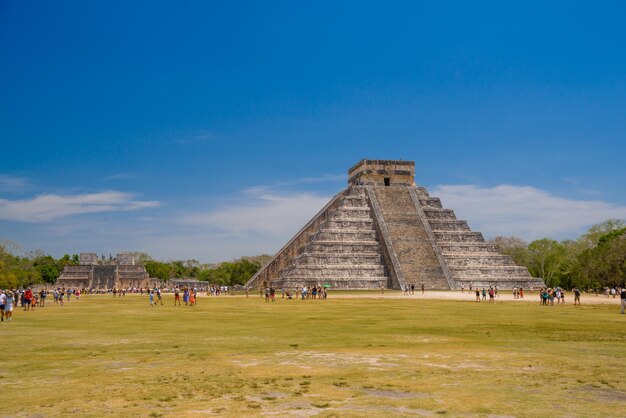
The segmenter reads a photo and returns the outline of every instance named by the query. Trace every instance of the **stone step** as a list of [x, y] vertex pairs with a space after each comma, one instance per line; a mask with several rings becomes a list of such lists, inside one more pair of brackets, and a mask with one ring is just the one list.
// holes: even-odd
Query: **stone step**
[[440, 199], [436, 197], [432, 197], [428, 198], [420, 198], [419, 200], [420, 204], [424, 207], [438, 208], [441, 209], [443, 208]]
[[471, 231], [466, 221], [462, 220], [455, 220], [439, 219], [434, 220], [429, 220], [429, 223], [433, 231], [448, 231], [469, 232]]
[[301, 265], [326, 265], [343, 264], [354, 265], [375, 264], [382, 265], [382, 257], [377, 254], [366, 253], [360, 254], [349, 254], [327, 253], [318, 253], [314, 254], [309, 253], [298, 256], [295, 260]]
[[423, 210], [428, 220], [441, 219], [446, 219], [455, 220], [456, 216], [453, 210], [449, 209], [442, 209], [425, 207]]
[[366, 254], [379, 249], [381, 245], [376, 241], [371, 240], [369, 241], [353, 242], [347, 243], [343, 241], [315, 241], [308, 246], [308, 250], [317, 253], [331, 253], [358, 254], [362, 253]]
[[338, 241], [342, 242], [349, 241], [357, 241], [376, 240], [377, 236], [375, 230], [364, 230], [346, 231], [338, 230], [322, 229], [316, 236], [315, 240], [330, 241]]
[[345, 220], [339, 219], [331, 219], [323, 226], [327, 229], [356, 230], [374, 230], [373, 220], [369, 219]]
[[498, 265], [503, 266], [515, 266], [515, 264], [511, 258], [507, 256], [496, 254], [498, 255], [490, 255], [483, 255], [475, 256], [477, 255], [453, 257], [446, 257], [446, 261], [449, 267], [473, 267], [494, 266]]
[[284, 286], [287, 289], [299, 291], [304, 284], [308, 287], [322, 285], [326, 283], [332, 283], [332, 287], [330, 290], [354, 289], [369, 290], [378, 290], [381, 285], [386, 286], [387, 284], [387, 277], [377, 277], [373, 276], [371, 277], [351, 278], [346, 280], [330, 277], [301, 277], [295, 276], [293, 277], [282, 277], [275, 281], [275, 286], [279, 289]]
[[441, 241], [437, 241], [443, 253], [458, 254], [479, 253], [490, 253], [499, 254], [498, 250], [496, 246], [487, 242], [463, 242]]
[[438, 242], [468, 242], [475, 243], [484, 242], [484, 238], [480, 232], [464, 231], [448, 231], [432, 230], [433, 234]]
[[418, 186], [414, 187], [414, 191], [415, 190], [418, 197], [421, 198], [429, 198], [430, 196], [426, 188], [422, 186]]

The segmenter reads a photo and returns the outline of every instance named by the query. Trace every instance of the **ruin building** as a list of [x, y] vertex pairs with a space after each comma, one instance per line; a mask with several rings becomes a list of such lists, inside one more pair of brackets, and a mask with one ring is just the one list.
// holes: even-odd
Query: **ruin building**
[[328, 285], [336, 289], [369, 289], [381, 287], [402, 289], [412, 285], [419, 289], [423, 283], [426, 289], [453, 289], [496, 286], [501, 289], [516, 287], [529, 288], [543, 286], [543, 280], [531, 276], [525, 267], [517, 266], [509, 256], [500, 254], [495, 246], [485, 241], [481, 233], [472, 231], [466, 221], [457, 219], [453, 210], [444, 208], [439, 198], [430, 196], [425, 187], [416, 186], [414, 180], [415, 164], [411, 161], [379, 160], [362, 160], [348, 170], [348, 187], [332, 198], [245, 286], [252, 287], [270, 286], [292, 288], [303, 286]]
[[104, 255], [100, 260], [96, 253], [81, 253], [79, 257], [79, 265], [66, 265], [55, 285], [57, 287], [88, 289], [97, 289], [101, 290], [112, 289], [151, 287], [155, 285], [160, 285], [159, 279], [151, 279], [144, 266], [135, 264], [134, 253], [118, 253], [115, 258], [109, 257], [109, 260], [105, 260]]

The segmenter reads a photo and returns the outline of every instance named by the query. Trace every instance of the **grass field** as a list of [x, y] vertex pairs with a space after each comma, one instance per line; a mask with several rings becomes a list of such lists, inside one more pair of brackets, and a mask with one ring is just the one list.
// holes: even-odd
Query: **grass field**
[[197, 307], [173, 307], [171, 295], [165, 295], [166, 306], [149, 307], [147, 297], [129, 296], [118, 298], [86, 295], [61, 307], [52, 305], [27, 314], [18, 309], [12, 322], [0, 324], [0, 394], [3, 401], [0, 416], [49, 416], [60, 415], [91, 416], [346, 416], [579, 416], [583, 417], [626, 416], [626, 315], [619, 315], [616, 306], [542, 307], [534, 303], [476, 304], [472, 302], [394, 299], [331, 299], [324, 301], [277, 300], [275, 304], [266, 304], [258, 297], [201, 298]]

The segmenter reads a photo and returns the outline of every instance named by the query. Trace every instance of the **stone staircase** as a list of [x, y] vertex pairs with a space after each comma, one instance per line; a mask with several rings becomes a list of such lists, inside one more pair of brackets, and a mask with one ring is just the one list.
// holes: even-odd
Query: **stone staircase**
[[401, 269], [402, 278], [407, 285], [414, 285], [419, 288], [423, 282], [427, 289], [451, 289], [450, 284], [446, 278], [445, 267], [437, 255], [436, 248], [433, 247], [427, 228], [423, 221], [412, 197], [410, 186], [395, 186], [375, 186], [369, 187], [381, 211], [379, 222], [383, 224], [389, 235], [389, 240], [386, 244], [389, 251], [395, 253]]
[[115, 288], [116, 278], [116, 265], [94, 265], [93, 268], [93, 273], [92, 280], [89, 287], [93, 289], [111, 289]]
[[511, 288], [515, 286], [527, 288], [532, 286], [536, 288], [543, 285], [541, 279], [533, 278], [525, 267], [515, 265], [511, 257], [500, 254], [496, 247], [486, 242], [481, 233], [471, 231], [466, 221], [458, 220], [453, 210], [443, 208], [439, 199], [429, 195], [425, 188], [416, 188], [420, 205], [444, 258], [452, 279], [458, 288], [498, 286], [500, 288]]
[[387, 287], [389, 278], [381, 253], [381, 248], [374, 225], [368, 198], [364, 187], [351, 186], [339, 200], [336, 206], [327, 213], [325, 221], [319, 225], [318, 231], [311, 235], [308, 242], [291, 261], [272, 284], [277, 287], [296, 288], [304, 285], [311, 286], [332, 283], [333, 288], [366, 289], [378, 288], [381, 284]]

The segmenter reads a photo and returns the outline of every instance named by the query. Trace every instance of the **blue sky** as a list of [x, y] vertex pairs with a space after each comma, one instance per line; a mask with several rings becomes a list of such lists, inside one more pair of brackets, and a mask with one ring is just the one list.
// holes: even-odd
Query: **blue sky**
[[345, 187], [347, 169], [362, 158], [415, 160], [417, 180], [484, 235], [517, 235], [529, 240], [543, 237], [572, 238], [592, 224], [608, 218], [626, 218], [626, 175], [623, 162], [626, 149], [626, 27], [623, 23], [626, 7], [622, 2], [358, 2], [304, 2], [4, 1], [0, 5], [0, 237], [18, 242], [24, 251], [41, 249], [56, 256], [85, 251], [112, 253], [125, 250], [145, 251], [160, 259], [194, 258], [206, 262], [277, 251], [328, 199]]

